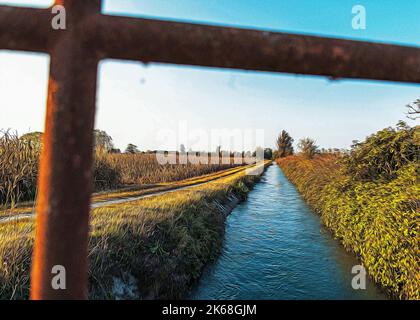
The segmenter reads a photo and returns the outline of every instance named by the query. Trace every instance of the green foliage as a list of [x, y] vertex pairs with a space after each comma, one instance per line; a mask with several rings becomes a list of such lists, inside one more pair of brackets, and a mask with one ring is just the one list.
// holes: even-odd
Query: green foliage
[[139, 151], [136, 145], [129, 143], [131, 144], [128, 144], [126, 149], [125, 152], [125, 153], [134, 154], [139, 153]]
[[316, 156], [311, 160], [301, 157], [290, 157], [278, 160], [279, 164], [285, 174], [297, 187], [305, 199], [320, 216], [323, 222], [343, 244], [347, 249], [356, 253], [372, 278], [393, 296], [403, 299], [420, 299], [419, 224], [420, 187], [418, 183], [418, 160], [413, 154], [413, 137], [415, 129], [402, 124], [396, 129], [387, 128], [367, 138], [365, 142], [357, 144], [349, 156], [342, 156], [325, 154]]
[[310, 138], [304, 138], [300, 140], [298, 146], [302, 155], [307, 158], [310, 159], [314, 157], [318, 152], [318, 147], [315, 143], [315, 140], [314, 140]]
[[271, 160], [273, 157], [273, 152], [271, 148], [265, 148], [264, 151], [264, 159]]
[[101, 130], [95, 129], [94, 132], [95, 149], [103, 152], [111, 152], [114, 148], [112, 137], [106, 133], [107, 132]]
[[31, 147], [38, 149], [40, 149], [42, 145], [43, 132], [31, 132], [25, 134], [20, 137], [20, 140], [31, 145]]
[[239, 199], [244, 200], [245, 200], [247, 195], [250, 191], [250, 187], [243, 181], [241, 181], [234, 185], [232, 189], [234, 193]]
[[277, 145], [277, 150], [276, 157], [280, 158], [292, 155], [294, 153], [293, 144], [294, 140], [289, 134], [289, 133], [284, 130], [283, 130], [277, 139], [276, 143]]
[[382, 130], [370, 136], [363, 142], [356, 142], [352, 147], [351, 154], [343, 159], [347, 174], [358, 180], [366, 180], [381, 179], [390, 180], [397, 177], [397, 172], [407, 164], [413, 162], [417, 157], [417, 161], [420, 154], [420, 145], [415, 143], [414, 139], [416, 130], [418, 133], [419, 127], [410, 128], [402, 121], [398, 123], [397, 128], [390, 127]]

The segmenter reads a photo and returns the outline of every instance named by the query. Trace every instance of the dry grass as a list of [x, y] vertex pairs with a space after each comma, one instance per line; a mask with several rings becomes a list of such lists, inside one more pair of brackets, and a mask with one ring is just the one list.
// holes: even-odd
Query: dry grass
[[[232, 175], [189, 189], [180, 190], [173, 193], [131, 202], [121, 205], [114, 205], [93, 210], [91, 216], [90, 255], [90, 297], [110, 299], [117, 298], [138, 298], [138, 296], [120, 295], [115, 292], [115, 282], [127, 283], [129, 279], [135, 279], [133, 291], [143, 298], [182, 298], [198, 278], [204, 266], [217, 256], [223, 239], [225, 212], [221, 206], [232, 196], [243, 199], [259, 177], [253, 176], [246, 176], [243, 170]], [[0, 299], [24, 299], [28, 298], [29, 270], [33, 240], [33, 224], [30, 220], [0, 225]]]
[[[112, 154], [101, 152], [96, 152], [93, 171], [94, 179], [94, 187], [96, 191], [110, 190], [130, 185], [145, 185], [178, 181], [224, 170], [235, 166], [232, 158], [228, 164], [224, 164], [220, 161], [216, 164], [159, 164], [155, 154]], [[38, 165], [40, 146], [32, 141], [23, 139], [14, 134], [7, 132], [0, 132], [0, 206], [7, 207], [13, 207], [18, 203], [34, 200], [36, 195], [36, 184], [38, 172]]]
[[29, 284], [31, 257], [33, 243], [34, 225], [31, 221], [21, 221], [11, 224], [0, 224], [0, 300], [9, 299], [19, 299], [28, 297], [29, 293]]
[[106, 159], [111, 168], [120, 173], [121, 177], [119, 182], [124, 185], [137, 184], [152, 184], [173, 181], [179, 181], [194, 177], [211, 173], [230, 168], [234, 166], [231, 158], [230, 164], [221, 164], [221, 160], [218, 164], [204, 164], [179, 164], [178, 159], [176, 164], [167, 164], [163, 165], [159, 164], [154, 154], [106, 154]]
[[[219, 171], [213, 173], [195, 177], [180, 181], [159, 183], [160, 184], [138, 185], [122, 188], [116, 190], [99, 192], [92, 195], [92, 203], [97, 203], [114, 200], [138, 197], [171, 190], [195, 185], [207, 182], [231, 175], [247, 168], [252, 167], [252, 165], [237, 167]], [[27, 203], [22, 203], [17, 207], [0, 210], [0, 217], [13, 216], [21, 214], [31, 214], [34, 210], [34, 202], [25, 202]]]
[[13, 206], [20, 201], [30, 200], [34, 198], [36, 193], [36, 182], [38, 167], [38, 148], [29, 142], [19, 139], [16, 134], [12, 134], [8, 132], [0, 132], [0, 205]]

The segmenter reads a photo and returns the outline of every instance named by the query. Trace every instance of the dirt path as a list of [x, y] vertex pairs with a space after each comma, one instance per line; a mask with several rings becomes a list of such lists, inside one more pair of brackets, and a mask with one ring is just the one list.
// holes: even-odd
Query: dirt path
[[[155, 190], [157, 191], [150, 190], [151, 192], [146, 194], [134, 196], [123, 197], [110, 200], [105, 200], [96, 202], [91, 204], [91, 209], [93, 209], [111, 205], [124, 203], [143, 199], [162, 195], [182, 190], [189, 189], [208, 183], [215, 181], [240, 172], [245, 170], [251, 166], [242, 166], [244, 167], [230, 169], [225, 172], [218, 172], [208, 175], [209, 179], [203, 182], [192, 183], [192, 184], [183, 186], [183, 185], [178, 186], [174, 186], [168, 185], [168, 189], [164, 190]], [[0, 217], [0, 224], [5, 223], [17, 221], [25, 219], [30, 219], [35, 217], [35, 212], [31, 210], [32, 211], [24, 212], [20, 213], [9, 216]]]

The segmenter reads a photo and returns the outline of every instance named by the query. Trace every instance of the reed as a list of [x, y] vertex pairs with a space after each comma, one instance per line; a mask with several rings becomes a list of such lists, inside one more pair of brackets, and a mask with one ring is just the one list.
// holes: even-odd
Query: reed
[[120, 183], [124, 185], [137, 184], [150, 184], [182, 180], [227, 169], [234, 166], [233, 161], [230, 161], [230, 164], [222, 164], [220, 160], [217, 164], [206, 163], [208, 164], [194, 164], [189, 162], [186, 164], [180, 164], [178, 160], [176, 164], [159, 164], [155, 154], [107, 154], [105, 157], [107, 162], [111, 168], [120, 173]]
[[[178, 181], [203, 175], [227, 169], [235, 166], [233, 159], [228, 159], [230, 163], [224, 164], [220, 161], [216, 164], [194, 164], [190, 162], [183, 164], [160, 164], [155, 154], [114, 154], [96, 150], [93, 169], [94, 185], [94, 190], [99, 191], [115, 189], [129, 185], [139, 185]], [[0, 207], [13, 207], [20, 202], [31, 201], [36, 197], [39, 156], [41, 148], [41, 144], [35, 141], [7, 131], [0, 131]]]
[[33, 199], [36, 194], [36, 182], [38, 171], [38, 160], [39, 148], [30, 141], [18, 138], [17, 134], [6, 131], [0, 131], [0, 205], [9, 206], [13, 206], [19, 202]]

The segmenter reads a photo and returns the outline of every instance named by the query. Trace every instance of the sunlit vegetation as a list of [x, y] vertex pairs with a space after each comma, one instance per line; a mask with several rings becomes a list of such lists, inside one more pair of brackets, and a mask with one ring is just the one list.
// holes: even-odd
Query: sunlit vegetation
[[[240, 166], [223, 170], [208, 174], [193, 177], [184, 180], [152, 184], [138, 185], [134, 185], [121, 188], [94, 193], [91, 198], [92, 204], [99, 205], [99, 204], [104, 205], [104, 203], [116, 200], [131, 200], [131, 199], [149, 195], [192, 186], [208, 182], [229, 176], [239, 172], [239, 171], [246, 170], [253, 167], [253, 164], [245, 166]], [[34, 210], [34, 204], [29, 202], [30, 203], [22, 203], [13, 208], [6, 208], [0, 209], [0, 219], [24, 214], [32, 214]]]
[[36, 193], [36, 182], [38, 170], [38, 158], [40, 145], [27, 137], [27, 136], [20, 139], [16, 135], [5, 132], [0, 132], [0, 204], [13, 206], [20, 201], [34, 198]]
[[[132, 185], [154, 184], [163, 182], [178, 181], [230, 168], [235, 166], [232, 158], [227, 163], [220, 161], [216, 164], [212, 163], [204, 164], [194, 164], [189, 162], [185, 164], [159, 164], [155, 154], [135, 153], [121, 154], [114, 147], [111, 139], [104, 131], [95, 130], [95, 136], [96, 148], [94, 166], [93, 170], [95, 191], [107, 190]], [[13, 206], [20, 202], [33, 201], [36, 195], [36, 185], [42, 133], [33, 133], [22, 136], [8, 132], [0, 132], [0, 206], [6, 207]]]
[[318, 147], [316, 144], [315, 140], [314, 140], [310, 138], [304, 138], [299, 141], [298, 146], [301, 155], [309, 159], [313, 158], [318, 152]]
[[[145, 184], [149, 184], [173, 181], [177, 181], [230, 168], [234, 166], [233, 159], [230, 159], [230, 164], [223, 164], [220, 160], [218, 164], [206, 163], [194, 164], [189, 162], [186, 164], [180, 164], [178, 160], [176, 164], [159, 164], [155, 154], [104, 154], [96, 156], [96, 164], [95, 168], [101, 166], [107, 167], [114, 174], [108, 174], [107, 177], [115, 176], [112, 180], [105, 180], [109, 189], [118, 185]], [[95, 173], [95, 183], [98, 187], [100, 182], [98, 177]]]
[[[200, 275], [204, 266], [210, 261], [217, 257], [223, 238], [225, 217], [233, 203], [244, 199], [259, 177], [248, 175], [243, 170], [235, 174], [189, 189], [180, 190], [173, 193], [117, 205], [113, 205], [93, 210], [91, 216], [91, 228], [89, 249], [90, 271], [90, 298], [110, 299], [117, 298], [180, 298], [185, 296]], [[34, 232], [34, 223], [28, 220], [0, 224], [0, 299], [28, 299], [30, 266]]]
[[301, 155], [283, 158], [276, 160], [284, 173], [297, 187], [300, 192], [313, 209], [320, 214], [323, 222], [343, 244], [347, 249], [356, 253], [372, 278], [393, 296], [403, 299], [420, 299], [419, 224], [420, 187], [418, 179], [420, 148], [420, 127], [409, 127], [401, 121], [396, 128], [386, 128], [370, 136], [364, 142], [355, 142], [349, 154], [317, 154], [312, 159]]

